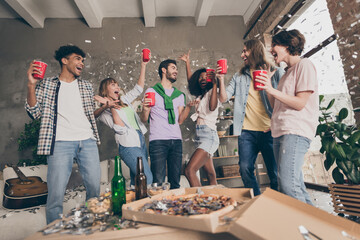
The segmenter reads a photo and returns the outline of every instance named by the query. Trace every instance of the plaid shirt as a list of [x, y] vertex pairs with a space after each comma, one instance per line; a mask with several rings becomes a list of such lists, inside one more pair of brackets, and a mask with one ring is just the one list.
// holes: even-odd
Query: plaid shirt
[[[36, 105], [31, 108], [26, 101], [25, 108], [29, 115], [33, 119], [37, 119], [41, 118], [41, 122], [39, 136], [37, 154], [40, 155], [52, 155], [55, 143], [57, 116], [57, 111], [58, 95], [60, 87], [60, 82], [58, 77], [48, 78], [38, 82], [35, 92], [37, 101]], [[91, 124], [93, 132], [98, 144], [100, 144], [100, 140], [94, 115], [94, 107], [95, 109], [93, 90], [92, 85], [87, 81], [78, 79], [78, 83], [79, 89], [84, 111], [85, 114]]]

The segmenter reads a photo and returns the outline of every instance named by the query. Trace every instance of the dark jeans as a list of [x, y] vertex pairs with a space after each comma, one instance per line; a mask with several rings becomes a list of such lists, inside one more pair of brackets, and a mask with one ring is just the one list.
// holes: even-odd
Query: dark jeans
[[151, 169], [153, 176], [153, 182], [159, 184], [165, 182], [166, 170], [166, 164], [167, 166], [167, 172], [168, 180], [171, 189], [180, 188], [180, 179], [182, 163], [182, 140], [177, 139], [175, 140], [156, 140], [150, 141], [149, 146], [149, 150], [151, 165]]
[[273, 139], [270, 131], [265, 133], [261, 131], [257, 131], [243, 130], [241, 134], [238, 138], [239, 154], [239, 158], [240, 172], [245, 188], [253, 188], [255, 196], [260, 194], [260, 189], [254, 174], [256, 158], [257, 158], [259, 151], [262, 154], [267, 170], [270, 181], [270, 187], [275, 190], [278, 190], [277, 173], [277, 167], [274, 155], [273, 148]]

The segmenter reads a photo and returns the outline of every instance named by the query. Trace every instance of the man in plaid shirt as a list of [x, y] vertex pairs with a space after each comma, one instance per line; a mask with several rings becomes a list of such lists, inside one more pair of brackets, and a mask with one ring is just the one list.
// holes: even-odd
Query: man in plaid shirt
[[76, 160], [86, 188], [86, 199], [98, 196], [100, 191], [100, 165], [98, 149], [96, 142], [100, 143], [94, 115], [94, 110], [93, 89], [90, 83], [79, 78], [84, 67], [84, 61], [85, 53], [78, 46], [69, 45], [61, 46], [55, 53], [55, 59], [60, 62], [61, 72], [59, 76], [39, 80], [34, 78], [33, 74], [37, 73], [40, 74], [39, 66], [33, 62], [31, 63], [27, 73], [28, 79], [28, 91], [27, 96], [26, 109], [30, 117], [37, 119], [41, 118], [41, 122], [38, 145], [38, 155], [47, 155], [48, 168], [47, 177], [48, 195], [46, 209], [47, 224], [59, 218], [63, 211], [63, 201], [66, 188], [72, 169], [74, 159]]

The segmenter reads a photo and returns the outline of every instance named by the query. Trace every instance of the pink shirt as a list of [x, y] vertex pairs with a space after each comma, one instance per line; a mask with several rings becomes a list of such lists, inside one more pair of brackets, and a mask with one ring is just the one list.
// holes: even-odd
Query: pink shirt
[[305, 58], [298, 63], [287, 70], [280, 80], [278, 87], [278, 90], [290, 96], [294, 96], [299, 92], [308, 91], [312, 91], [312, 92], [304, 108], [299, 111], [292, 108], [276, 99], [275, 99], [273, 112], [271, 120], [271, 127], [272, 135], [274, 138], [282, 136], [282, 135], [291, 134], [299, 135], [307, 138], [311, 140], [314, 138], [316, 129], [318, 124], [319, 99], [318, 92], [318, 85], [316, 69], [312, 62], [309, 59]]

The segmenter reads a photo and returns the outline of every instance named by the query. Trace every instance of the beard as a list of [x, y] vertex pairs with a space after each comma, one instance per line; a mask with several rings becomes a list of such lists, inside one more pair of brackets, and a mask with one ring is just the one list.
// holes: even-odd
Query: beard
[[171, 83], [172, 83], [176, 82], [177, 78], [175, 77], [176, 78], [172, 77], [172, 75], [171, 74], [167, 72], [166, 77]]

